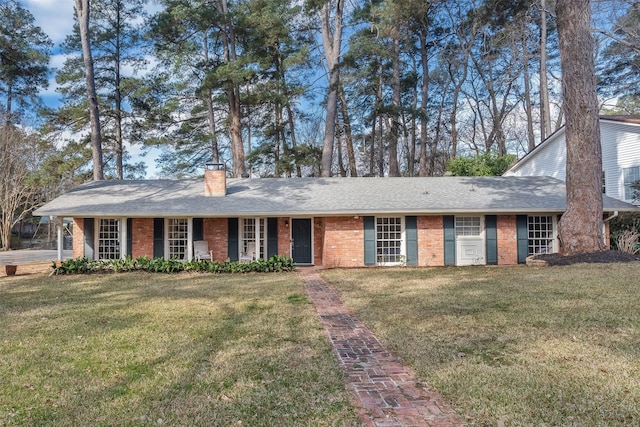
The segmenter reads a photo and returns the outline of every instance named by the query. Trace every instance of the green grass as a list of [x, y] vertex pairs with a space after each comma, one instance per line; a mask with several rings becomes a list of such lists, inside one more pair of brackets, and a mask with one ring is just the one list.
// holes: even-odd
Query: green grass
[[294, 274], [219, 276], [199, 274], [162, 275], [158, 274], [130, 273], [126, 274], [46, 277], [42, 275], [0, 279], [0, 425], [221, 425], [357, 425], [358, 421], [349, 405], [341, 374], [299, 281]]
[[472, 425], [541, 426], [545, 425], [618, 426], [640, 425], [640, 263], [538, 268], [472, 268], [333, 270], [323, 272], [323, 276], [340, 292], [345, 302], [378, 336], [397, 355], [413, 368], [421, 379], [441, 392]]

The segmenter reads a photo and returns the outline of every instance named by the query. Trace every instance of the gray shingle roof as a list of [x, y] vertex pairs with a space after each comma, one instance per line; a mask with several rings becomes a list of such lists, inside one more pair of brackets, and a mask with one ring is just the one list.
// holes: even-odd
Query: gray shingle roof
[[[88, 217], [106, 216], [111, 217], [186, 217], [282, 216], [396, 214], [511, 213], [562, 212], [565, 208], [565, 183], [549, 177], [431, 177], [427, 178], [302, 178], [280, 179], [227, 179], [227, 195], [223, 197], [205, 197], [203, 179], [171, 180], [107, 181], [90, 182], [77, 187], [38, 209], [34, 214], [41, 216]], [[619, 211], [638, 210], [631, 205], [604, 196], [605, 211]]]

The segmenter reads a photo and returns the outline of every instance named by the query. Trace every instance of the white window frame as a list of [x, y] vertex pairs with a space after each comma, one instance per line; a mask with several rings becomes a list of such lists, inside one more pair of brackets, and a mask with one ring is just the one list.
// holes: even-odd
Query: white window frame
[[[178, 241], [183, 240], [184, 253], [182, 253], [182, 257], [176, 257], [181, 261], [186, 261], [193, 258], [193, 250], [192, 246], [193, 238], [192, 234], [193, 232], [193, 218], [176, 217], [172, 218], [165, 218], [164, 223], [164, 249], [165, 259], [169, 259], [173, 257], [172, 248], [178, 246], [170, 244], [172, 240]], [[179, 221], [186, 225], [186, 237], [181, 238], [177, 237], [174, 238], [170, 237], [170, 229], [174, 221]]]
[[[245, 218], [240, 218], [239, 225], [239, 233], [238, 256], [247, 251], [247, 244], [251, 242], [255, 242], [255, 259], [266, 259], [267, 220], [265, 217], [247, 217]], [[260, 236], [257, 239], [256, 236]]]
[[[405, 218], [404, 216], [381, 216], [379, 217], [375, 217], [375, 245], [376, 265], [383, 266], [389, 266], [404, 265], [406, 261], [406, 241]], [[399, 245], [394, 247], [400, 249], [400, 254], [386, 254], [387, 257], [394, 257], [397, 259], [390, 261], [389, 259], [385, 260], [385, 256], [382, 252], [386, 249], [393, 249], [393, 247], [386, 247], [381, 243], [386, 242], [392, 242], [394, 241], [399, 242]], [[392, 233], [397, 234], [397, 230], [384, 229], [385, 224], [386, 226], [393, 225], [389, 223], [384, 224], [384, 220], [390, 220], [394, 220], [394, 226], [400, 225], [400, 240], [395, 235], [393, 239], [387, 235], [385, 238], [385, 233]], [[378, 228], [382, 225], [382, 229]], [[396, 221], [399, 220], [399, 225]]]
[[[634, 193], [636, 190], [631, 187], [632, 184], [640, 180], [640, 166], [631, 166], [626, 168], [622, 168], [622, 172], [623, 194], [624, 200], [630, 202], [634, 201]], [[626, 177], [627, 171], [629, 171], [629, 174], [634, 173], [638, 179], [631, 181], [627, 182]], [[630, 193], [630, 197], [628, 197], [628, 192]]]
[[[528, 252], [528, 256], [545, 253], [558, 253], [557, 232], [557, 215], [547, 214], [540, 214], [538, 215], [527, 215]], [[539, 221], [542, 218], [550, 219], [551, 230], [531, 230], [532, 221], [535, 217], [538, 219], [538, 223], [541, 224]], [[546, 240], [550, 243], [546, 245], [539, 244], [541, 240]], [[550, 233], [550, 236], [545, 237], [541, 235], [543, 232]], [[541, 234], [537, 236], [531, 234], [537, 232]], [[550, 225], [547, 220], [544, 225]]]
[[[126, 234], [126, 226], [122, 226], [127, 223], [120, 218], [96, 218], [94, 225], [94, 247], [96, 248], [94, 252], [94, 259], [98, 260], [103, 259], [103, 260], [120, 259], [126, 257], [126, 245], [122, 243], [127, 241]], [[116, 231], [103, 229], [103, 226], [109, 228], [115, 225]], [[107, 252], [102, 249], [105, 247], [113, 249]], [[105, 243], [111, 242], [110, 245]]]
[[[456, 216], [454, 226], [456, 239], [473, 238], [475, 241], [479, 238], [484, 238], [483, 217], [479, 216]], [[477, 233], [473, 231], [477, 228]], [[459, 233], [459, 231], [464, 231], [464, 233]]]

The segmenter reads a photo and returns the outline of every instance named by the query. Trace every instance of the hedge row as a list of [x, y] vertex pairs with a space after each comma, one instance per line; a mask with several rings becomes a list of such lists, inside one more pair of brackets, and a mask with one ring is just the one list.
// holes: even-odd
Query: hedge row
[[292, 258], [284, 255], [277, 255], [265, 260], [259, 259], [249, 263], [208, 261], [182, 261], [175, 259], [151, 258], [143, 256], [133, 259], [129, 256], [125, 259], [107, 260], [92, 260], [85, 257], [81, 257], [64, 261], [59, 264], [55, 262], [52, 265], [53, 274], [57, 275], [64, 274], [80, 274], [100, 272], [117, 272], [140, 271], [168, 273], [176, 273], [184, 271], [191, 272], [226, 273], [273, 272], [293, 271], [295, 267]]

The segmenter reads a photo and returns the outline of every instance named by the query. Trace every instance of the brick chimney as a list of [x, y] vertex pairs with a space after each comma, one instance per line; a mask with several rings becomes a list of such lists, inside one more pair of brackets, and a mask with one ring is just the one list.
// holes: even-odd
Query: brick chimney
[[226, 195], [226, 172], [223, 164], [210, 163], [206, 163], [206, 167], [204, 177], [205, 196], [210, 197], [222, 197]]

